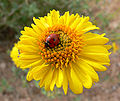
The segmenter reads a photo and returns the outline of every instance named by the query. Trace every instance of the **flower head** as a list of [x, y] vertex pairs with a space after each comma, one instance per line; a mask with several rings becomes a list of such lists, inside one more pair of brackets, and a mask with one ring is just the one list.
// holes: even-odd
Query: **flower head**
[[[65, 12], [65, 14], [61, 16], [60, 17], [59, 11], [52, 10], [52, 11], [46, 15], [48, 16], [40, 17], [37, 20], [35, 17], [33, 18], [34, 24], [31, 24], [32, 28], [28, 27], [24, 27], [24, 31], [21, 31], [22, 35], [21, 35], [19, 43], [17, 45], [17, 49], [18, 49], [20, 53], [18, 58], [19, 60], [19, 67], [23, 69], [29, 68], [29, 71], [27, 75], [27, 80], [30, 81], [33, 79], [36, 80], [40, 80], [39, 85], [41, 87], [45, 86], [45, 90], [49, 90], [53, 91], [55, 84], [58, 88], [63, 87], [64, 93], [67, 94], [68, 86], [69, 84], [69, 88], [76, 94], [79, 94], [83, 92], [83, 86], [86, 88], [91, 88], [93, 83], [99, 81], [99, 79], [98, 74], [94, 71], [104, 71], [108, 69], [104, 66], [109, 64], [110, 60], [109, 59], [109, 54], [111, 54], [107, 51], [109, 50], [111, 46], [109, 45], [105, 45], [109, 40], [108, 38], [104, 37], [105, 33], [101, 35], [89, 32], [90, 30], [100, 29], [94, 25], [89, 21], [89, 17], [80, 17], [78, 14], [74, 15], [75, 14], [70, 15], [69, 12]], [[11, 52], [12, 55], [15, 52]]]

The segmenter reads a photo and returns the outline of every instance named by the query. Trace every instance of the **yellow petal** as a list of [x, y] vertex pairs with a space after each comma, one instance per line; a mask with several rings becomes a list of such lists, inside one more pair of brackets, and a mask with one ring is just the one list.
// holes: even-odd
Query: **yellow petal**
[[62, 85], [63, 81], [63, 72], [59, 67], [57, 79], [56, 85], [59, 89]]
[[102, 37], [94, 37], [92, 38], [91, 38], [87, 40], [86, 39], [86, 44], [93, 45], [98, 45], [96, 44], [100, 45], [105, 44], [110, 40], [108, 38]]
[[84, 59], [80, 58], [80, 59], [84, 61], [90, 65], [96, 70], [94, 71], [106, 71], [108, 69], [106, 67], [101, 64], [94, 61]]
[[43, 61], [41, 58], [40, 60], [36, 61], [32, 63], [32, 61], [30, 64], [20, 68], [23, 68], [21, 69], [29, 68], [33, 66], [40, 65], [44, 62]]
[[77, 17], [79, 17], [79, 15], [77, 14], [75, 15], [73, 14], [69, 16], [69, 26], [71, 26], [73, 24]]
[[67, 68], [67, 74], [69, 81], [69, 86], [73, 93], [74, 91], [75, 94], [79, 94], [83, 92], [83, 88], [82, 84], [78, 78], [76, 74], [72, 68]]
[[[27, 60], [23, 60], [19, 59], [20, 68], [24, 67], [30, 65], [30, 64], [35, 62], [39, 60], [37, 59], [29, 59], [29, 61]], [[29, 68], [30, 68], [30, 67], [29, 66]], [[23, 68], [23, 69], [24, 69], [25, 68]]]
[[11, 54], [10, 52], [10, 56], [14, 62], [17, 67], [21, 66], [20, 65], [19, 60], [19, 52], [17, 46], [17, 44], [15, 44], [15, 45], [12, 49]]
[[84, 57], [88, 59], [91, 59], [98, 62], [109, 63], [110, 62], [109, 55], [111, 54], [99, 53], [83, 53], [85, 52], [82, 53], [78, 56], [83, 57]]
[[112, 43], [113, 49], [113, 53], [117, 53], [115, 52], [119, 49], [117, 44], [114, 42]]
[[96, 34], [92, 33], [89, 32], [89, 33], [84, 34], [84, 36], [86, 44], [91, 45], [101, 45], [105, 44], [110, 40], [108, 39], [109, 38], [103, 37], [103, 35]]
[[81, 17], [77, 14], [78, 17], [77, 17], [71, 25], [70, 27], [73, 29], [77, 29], [76, 28], [80, 22], [81, 20], [82, 22], [83, 17]]
[[[35, 72], [30, 73], [33, 74], [33, 78], [36, 80], [40, 80], [43, 79], [43, 78], [48, 71], [50, 69], [47, 67], [43, 67], [38, 71], [34, 73]], [[38, 66], [38, 68], [39, 68], [39, 67]]]
[[67, 12], [65, 12], [64, 17], [64, 24], [68, 25], [69, 23], [69, 11]]
[[48, 24], [44, 22], [42, 18], [40, 19], [42, 20], [37, 19], [34, 17], [33, 16], [33, 20], [38, 28], [39, 28], [41, 32], [47, 29], [49, 26]]
[[80, 58], [77, 62], [78, 66], [87, 74], [94, 80], [92, 81], [98, 82], [99, 80], [99, 79], [98, 75], [92, 67], [86, 63], [81, 59]]
[[[34, 68], [31, 70], [32, 73], [36, 73], [42, 69], [44, 68], [48, 68], [49, 67], [49, 64], [45, 64], [45, 63], [43, 63], [43, 60], [39, 60], [39, 61], [37, 61], [36, 63], [33, 63], [33, 65], [31, 64]], [[37, 66], [34, 67], [35, 64], [37, 64]], [[38, 64], [37, 63], [38, 63]]]
[[68, 81], [66, 69], [65, 67], [63, 70], [63, 88], [65, 95], [67, 94], [68, 86]]
[[29, 82], [30, 81], [33, 79], [33, 74], [31, 73], [31, 69], [29, 69], [29, 73], [28, 71], [26, 78]]
[[112, 46], [110, 45], [102, 45], [108, 50], [112, 48]]
[[92, 30], [99, 29], [101, 28], [94, 26], [96, 25], [91, 25], [93, 26], [88, 26], [90, 27], [85, 28], [82, 30], [84, 33]]
[[39, 47], [35, 47], [30, 45], [27, 45], [19, 44], [18, 47], [19, 50], [24, 52], [31, 53], [38, 53], [39, 51]]
[[25, 38], [24, 36], [19, 38], [20, 40], [19, 44], [27, 45], [31, 45], [35, 47], [39, 47], [37, 43], [37, 40], [35, 38], [31, 37], [27, 37]]
[[52, 10], [51, 12], [50, 10], [50, 13], [52, 24], [53, 25], [57, 24], [59, 22], [59, 18], [60, 14], [59, 16], [59, 11]]
[[[52, 69], [52, 66], [49, 71], [45, 77], [45, 90], [49, 90], [50, 90], [50, 84], [52, 80], [53, 72], [54, 74], [54, 69]], [[49, 89], [48, 89], [48, 88], [49, 88]]]
[[50, 90], [53, 91], [57, 78], [57, 69], [55, 69], [51, 82], [50, 86]]
[[90, 31], [90, 30], [99, 29], [99, 27], [97, 27], [94, 25], [89, 21], [89, 17], [87, 16], [88, 17], [83, 17], [85, 18], [81, 17], [82, 18], [80, 22], [78, 25], [77, 23], [76, 30], [83, 31], [84, 33]]
[[24, 27], [24, 30], [26, 31], [21, 31], [21, 34], [24, 35], [31, 37], [36, 38], [40, 35], [36, 33], [32, 28], [28, 27]]
[[39, 84], [40, 88], [44, 86], [45, 84], [45, 79], [48, 73], [51, 68], [49, 68], [42, 79], [40, 80]]
[[84, 53], [108, 53], [106, 54], [110, 53], [108, 51], [104, 46], [100, 45], [86, 45], [88, 46], [84, 46], [81, 53], [83, 52]]
[[81, 82], [85, 88], [91, 88], [92, 86], [92, 80], [90, 76], [79, 67], [76, 63], [72, 63], [73, 66], [72, 66], [76, 74]]
[[38, 35], [43, 35], [40, 33], [43, 33], [43, 30], [42, 30], [35, 25], [33, 24], [31, 24], [31, 25], [33, 29]]
[[19, 59], [26, 60], [28, 61], [32, 59], [39, 59], [37, 60], [41, 59], [41, 56], [37, 54], [30, 54], [22, 53], [19, 55]]
[[52, 23], [51, 16], [48, 12], [47, 17], [45, 17], [46, 21], [46, 23], [50, 26], [52, 26]]

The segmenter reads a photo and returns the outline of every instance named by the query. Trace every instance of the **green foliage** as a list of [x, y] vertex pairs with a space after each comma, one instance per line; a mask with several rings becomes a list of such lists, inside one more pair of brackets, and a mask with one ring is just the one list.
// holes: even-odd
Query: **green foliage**
[[55, 87], [54, 90], [55, 91], [45, 91], [45, 88], [41, 88], [41, 93], [50, 98], [60, 97], [65, 94], [61, 91], [61, 89]]
[[80, 95], [76, 96], [73, 100], [74, 101], [80, 101], [81, 100], [81, 96]]
[[109, 19], [105, 16], [107, 15], [103, 15], [102, 13], [100, 13], [96, 16], [101, 20], [98, 21], [102, 21], [102, 29], [103, 29], [107, 28], [105, 27], [109, 25]]
[[108, 80], [110, 78], [109, 75], [105, 75], [104, 77], [104, 81]]
[[5, 78], [2, 78], [0, 86], [0, 92], [4, 92], [4, 91], [8, 92], [12, 92], [13, 91], [13, 87], [10, 85], [9, 84]]
[[20, 77], [19, 76], [22, 71], [21, 69], [17, 68], [14, 66], [10, 69], [12, 69], [12, 71], [16, 78]]
[[38, 88], [40, 88], [38, 84], [40, 82], [38, 81], [34, 81], [35, 86]]
[[26, 79], [25, 76], [22, 75], [21, 77], [22, 83], [22, 87], [28, 87], [28, 84]]
[[118, 79], [120, 80], [120, 72], [118, 75]]
[[[28, 71], [26, 70], [24, 70], [24, 72], [19, 68], [18, 68], [14, 66], [12, 67], [12, 71], [14, 75], [16, 78], [20, 78], [22, 82], [22, 86], [24, 87], [28, 87], [28, 84], [25, 76]], [[21, 75], [22, 75], [22, 76], [21, 77]]]

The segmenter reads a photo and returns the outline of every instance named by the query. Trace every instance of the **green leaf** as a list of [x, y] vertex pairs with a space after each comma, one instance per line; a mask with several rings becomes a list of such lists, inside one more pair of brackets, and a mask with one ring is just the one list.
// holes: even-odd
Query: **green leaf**
[[40, 82], [34, 80], [34, 83], [37, 88], [40, 88], [38, 83]]
[[47, 96], [47, 93], [44, 88], [41, 88], [42, 95], [43, 94]]
[[0, 88], [0, 92], [4, 91], [3, 90], [1, 86]]
[[2, 78], [2, 82], [1, 80], [2, 86], [7, 86], [7, 80], [4, 78]]
[[14, 90], [12, 86], [8, 86], [7, 89], [8, 92], [12, 92]]
[[80, 96], [76, 96], [74, 99], [74, 101], [80, 101], [81, 100], [81, 96], [79, 95]]

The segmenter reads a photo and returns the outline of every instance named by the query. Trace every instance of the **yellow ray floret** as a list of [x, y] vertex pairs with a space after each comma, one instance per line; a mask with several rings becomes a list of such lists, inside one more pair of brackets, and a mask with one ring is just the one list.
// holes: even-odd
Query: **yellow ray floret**
[[17, 67], [19, 67], [20, 66], [19, 61], [19, 51], [17, 47], [17, 44], [15, 44], [11, 51], [10, 56], [14, 62]]

